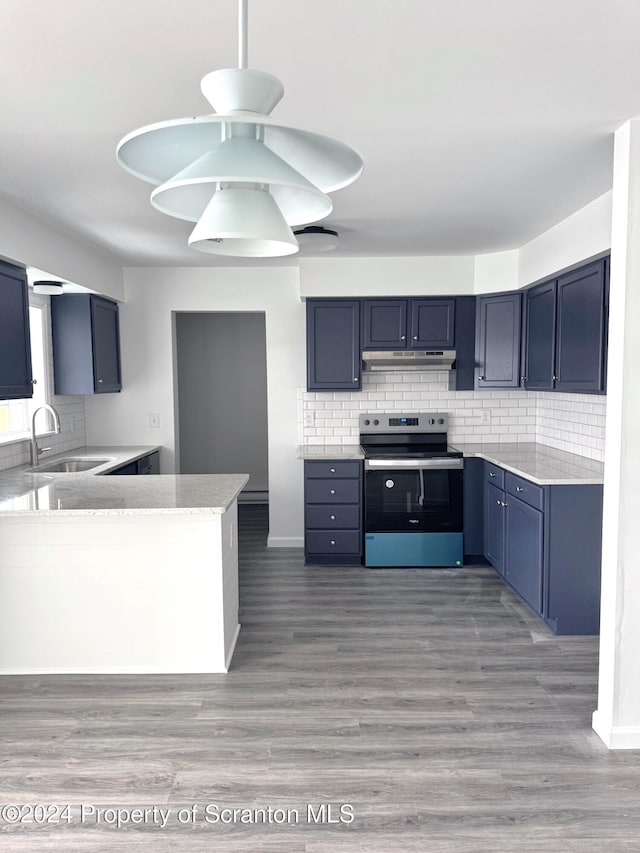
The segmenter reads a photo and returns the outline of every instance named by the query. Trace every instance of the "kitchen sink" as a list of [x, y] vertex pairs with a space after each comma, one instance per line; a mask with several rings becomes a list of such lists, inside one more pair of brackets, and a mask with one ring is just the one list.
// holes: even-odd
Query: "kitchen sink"
[[113, 460], [109, 458], [68, 457], [44, 463], [32, 468], [31, 471], [35, 473], [76, 473], [85, 472]]

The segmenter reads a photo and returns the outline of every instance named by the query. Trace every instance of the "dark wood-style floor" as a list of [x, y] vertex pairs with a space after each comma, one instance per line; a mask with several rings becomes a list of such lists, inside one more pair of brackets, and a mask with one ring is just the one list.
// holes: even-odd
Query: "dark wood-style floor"
[[[263, 506], [241, 507], [241, 634], [231, 673], [225, 676], [0, 677], [0, 804], [71, 804], [71, 823], [0, 823], [0, 851], [154, 851], [264, 851], [294, 853], [424, 851], [580, 851], [640, 851], [640, 752], [608, 752], [589, 727], [596, 700], [597, 639], [552, 637], [488, 567], [457, 570], [379, 570], [304, 567], [301, 551], [265, 548], [266, 516]], [[115, 815], [107, 811], [96, 825], [92, 812], [79, 821], [79, 804], [91, 807], [150, 808], [155, 805], [170, 810], [164, 829], [155, 824], [151, 812], [143, 823], [117, 828], [106, 822]], [[249, 810], [247, 816], [281, 818], [288, 808], [292, 823], [209, 823], [203, 818], [206, 804]], [[341, 804], [353, 805], [354, 822], [315, 824], [307, 820], [307, 804], [331, 803], [334, 821]]]

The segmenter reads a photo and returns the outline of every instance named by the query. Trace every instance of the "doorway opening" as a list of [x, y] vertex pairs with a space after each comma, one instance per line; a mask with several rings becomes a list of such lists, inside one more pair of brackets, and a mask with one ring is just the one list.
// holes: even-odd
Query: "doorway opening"
[[268, 503], [268, 440], [267, 407], [266, 334], [265, 314], [261, 312], [176, 312], [175, 321], [177, 409], [177, 451], [179, 472], [183, 474], [207, 474], [248, 473], [251, 479], [239, 497], [239, 503]]

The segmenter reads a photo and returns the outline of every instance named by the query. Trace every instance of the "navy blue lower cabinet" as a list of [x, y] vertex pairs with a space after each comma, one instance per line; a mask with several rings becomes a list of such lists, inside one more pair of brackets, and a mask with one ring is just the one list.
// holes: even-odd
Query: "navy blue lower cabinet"
[[486, 522], [485, 539], [485, 557], [501, 575], [505, 575], [505, 492], [491, 484], [487, 484], [485, 494], [485, 518]]
[[538, 615], [542, 612], [543, 543], [543, 513], [511, 495], [507, 495], [505, 500], [506, 532], [505, 578]]
[[593, 635], [599, 632], [601, 541], [602, 533], [602, 485], [561, 485], [541, 486], [485, 461], [484, 466], [484, 555], [531, 609], [558, 635]]
[[358, 460], [307, 460], [304, 464], [305, 514], [305, 565], [361, 565], [362, 558], [362, 462]]
[[547, 486], [545, 521], [545, 550], [543, 592], [543, 615], [550, 628], [558, 635], [593, 635], [599, 633], [603, 491], [603, 485]]
[[464, 459], [463, 498], [463, 541], [464, 563], [469, 564], [480, 562], [484, 562], [483, 528], [484, 486], [484, 460], [472, 457]]

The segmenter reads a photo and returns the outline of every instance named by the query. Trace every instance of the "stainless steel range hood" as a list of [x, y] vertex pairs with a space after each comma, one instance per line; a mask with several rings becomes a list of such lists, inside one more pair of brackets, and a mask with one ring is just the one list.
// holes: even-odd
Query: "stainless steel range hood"
[[403, 350], [399, 351], [362, 351], [363, 367], [365, 371], [438, 371], [450, 370], [454, 364], [456, 356], [455, 350]]

